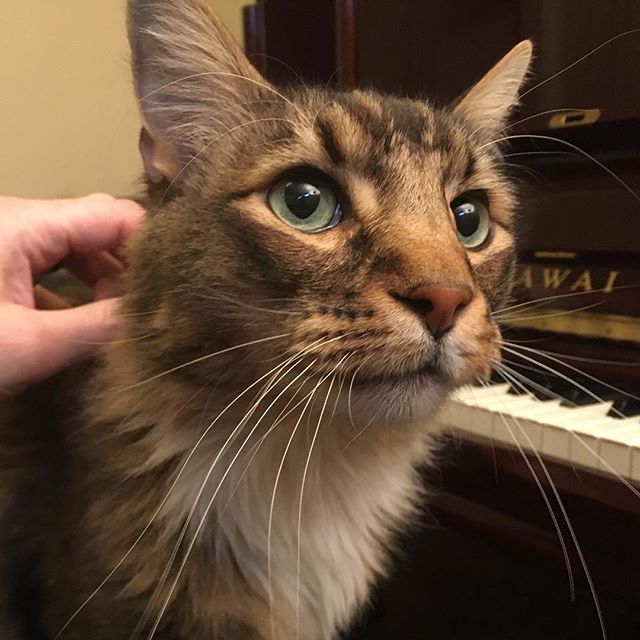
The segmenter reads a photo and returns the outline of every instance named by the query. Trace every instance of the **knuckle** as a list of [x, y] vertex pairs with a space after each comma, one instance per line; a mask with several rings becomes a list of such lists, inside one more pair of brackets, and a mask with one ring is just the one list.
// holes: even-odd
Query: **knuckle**
[[85, 198], [92, 204], [96, 206], [112, 206], [116, 202], [116, 198], [108, 194], [104, 193], [93, 193]]

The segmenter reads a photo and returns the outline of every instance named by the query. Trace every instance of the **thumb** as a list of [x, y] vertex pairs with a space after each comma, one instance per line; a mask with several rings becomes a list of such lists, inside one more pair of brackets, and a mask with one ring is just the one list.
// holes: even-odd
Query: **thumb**
[[10, 382], [14, 385], [28, 385], [45, 379], [71, 365], [95, 355], [100, 349], [117, 337], [121, 327], [121, 320], [117, 313], [119, 300], [109, 299], [69, 309], [52, 311], [31, 311], [31, 325], [35, 330], [31, 335], [32, 339], [23, 341], [14, 360], [15, 366]]

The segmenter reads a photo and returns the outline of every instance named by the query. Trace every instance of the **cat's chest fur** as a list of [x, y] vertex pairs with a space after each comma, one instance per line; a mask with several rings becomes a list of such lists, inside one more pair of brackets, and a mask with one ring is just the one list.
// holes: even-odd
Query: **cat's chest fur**
[[[261, 443], [256, 441], [234, 465], [215, 500], [215, 516], [203, 538], [203, 545], [211, 535], [235, 560], [238, 569], [252, 589], [272, 602], [278, 637], [327, 638], [349, 623], [355, 609], [366, 602], [372, 582], [386, 570], [389, 560], [388, 550], [391, 536], [415, 507], [418, 495], [415, 465], [428, 459], [426, 437], [408, 433], [390, 439], [387, 434], [365, 432], [350, 445], [342, 434], [353, 433], [352, 425], [336, 425], [335, 421], [321, 424], [312, 450], [315, 423], [296, 434], [282, 464], [282, 458], [295, 421], [282, 424]], [[226, 463], [216, 474], [212, 486], [214, 492], [220, 484], [218, 479], [227, 469]], [[184, 497], [186, 503], [194, 504], [192, 483]], [[261, 447], [259, 454], [252, 457], [255, 445]], [[200, 505], [196, 522], [204, 516]], [[301, 629], [290, 628], [293, 622]]]
[[[120, 559], [152, 520], [147, 536], [152, 548], [143, 537], [120, 570], [141, 604], [152, 598], [155, 587], [166, 576], [166, 584], [152, 606], [154, 616], [159, 616], [164, 602], [169, 603], [162, 619], [182, 637], [212, 637], [223, 618], [254, 622], [256, 629], [274, 628], [274, 638], [322, 639], [332, 637], [336, 630], [347, 625], [357, 607], [365, 604], [372, 582], [388, 567], [388, 548], [395, 529], [413, 512], [418, 494], [416, 466], [429, 458], [424, 426], [398, 432], [373, 424], [359, 433], [346, 417], [326, 411], [321, 422], [319, 407], [299, 421], [299, 412], [270, 429], [273, 419], [255, 428], [260, 414], [243, 424], [244, 409], [230, 412], [213, 425], [194, 411], [194, 425], [183, 414], [157, 422], [157, 415], [141, 413], [127, 421], [109, 420], [106, 427], [117, 430], [111, 451], [105, 451], [105, 441], [100, 439], [105, 476], [93, 498], [103, 527], [106, 513], [132, 514], [126, 522], [115, 517], [112, 532], [100, 535], [101, 540], [119, 541], [110, 550], [101, 549], [97, 540], [88, 543], [97, 555], [108, 552], [99, 565], [107, 567]], [[136, 473], [129, 462], [124, 491], [118, 488], [118, 467], [122, 463], [121, 434], [128, 433], [131, 451], [140, 466]], [[217, 416], [222, 409], [209, 399], [207, 415]], [[138, 427], [151, 437], [131, 438]], [[96, 429], [105, 429], [104, 407]], [[85, 611], [91, 617], [91, 603]]]

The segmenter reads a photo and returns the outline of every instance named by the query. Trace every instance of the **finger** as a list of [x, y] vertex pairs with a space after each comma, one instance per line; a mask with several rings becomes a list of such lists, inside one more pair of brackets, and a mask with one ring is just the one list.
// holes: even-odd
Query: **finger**
[[75, 363], [91, 357], [116, 337], [121, 327], [121, 323], [117, 313], [119, 300], [109, 299], [65, 310], [42, 312], [39, 319], [42, 356], [40, 363], [49, 371], [48, 376]]
[[104, 278], [123, 273], [124, 269], [124, 265], [112, 255], [106, 252], [102, 252], [94, 255], [86, 255], [74, 254], [69, 256], [63, 261], [62, 265], [77, 278], [86, 284], [93, 287], [97, 283]]
[[105, 300], [80, 307], [57, 311], [35, 311], [16, 306], [10, 307], [14, 314], [7, 319], [16, 325], [10, 336], [0, 337], [0, 358], [8, 365], [0, 368], [0, 389], [17, 389], [45, 379], [73, 364], [93, 356], [108, 343], [117, 337], [121, 324], [117, 311], [119, 302], [115, 300]]
[[34, 297], [36, 309], [43, 310], [58, 310], [67, 309], [72, 306], [62, 297], [39, 285], [34, 288]]
[[113, 276], [108, 276], [98, 281], [94, 287], [94, 300], [101, 300], [110, 298], [121, 297], [125, 293], [124, 280], [117, 275]]
[[72, 200], [30, 202], [25, 205], [25, 209], [18, 223], [22, 225], [20, 236], [22, 253], [28, 261], [33, 274], [42, 273], [72, 253], [88, 255], [111, 250], [124, 243], [141, 223], [143, 216], [143, 209], [131, 200], [118, 200], [110, 196], [102, 195], [93, 195], [82, 199]]

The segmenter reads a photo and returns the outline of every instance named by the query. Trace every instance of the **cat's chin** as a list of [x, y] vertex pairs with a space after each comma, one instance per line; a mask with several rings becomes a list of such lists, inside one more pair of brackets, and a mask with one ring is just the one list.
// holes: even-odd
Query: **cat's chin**
[[426, 369], [394, 377], [376, 377], [363, 381], [352, 388], [350, 408], [352, 415], [362, 424], [373, 423], [394, 426], [402, 426], [424, 424], [425, 428], [434, 429], [433, 418], [455, 386], [450, 378], [438, 372]]

